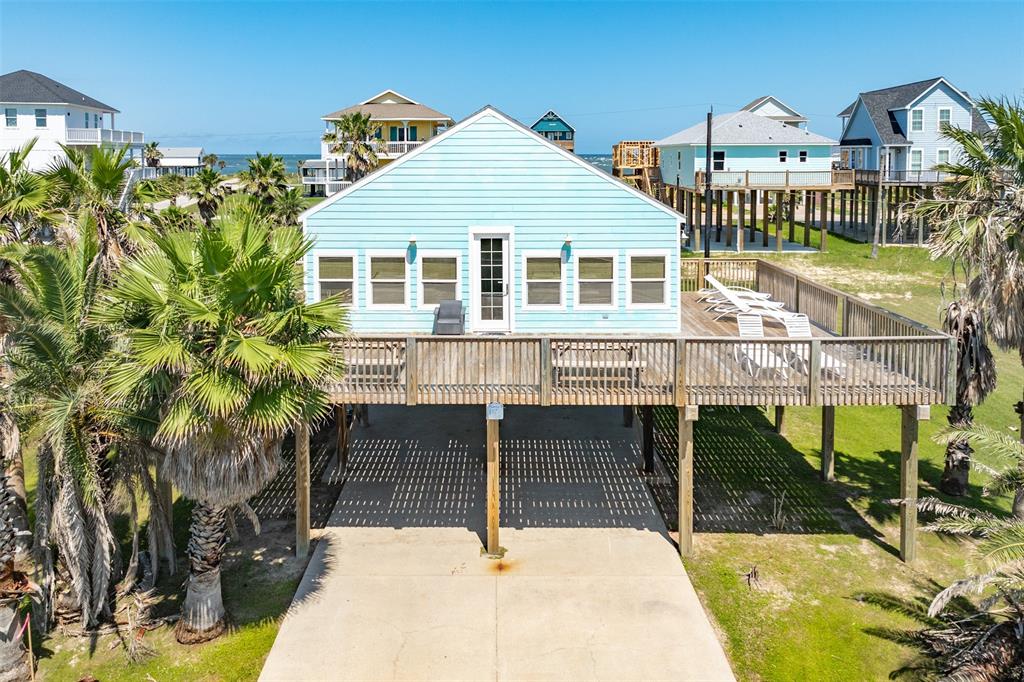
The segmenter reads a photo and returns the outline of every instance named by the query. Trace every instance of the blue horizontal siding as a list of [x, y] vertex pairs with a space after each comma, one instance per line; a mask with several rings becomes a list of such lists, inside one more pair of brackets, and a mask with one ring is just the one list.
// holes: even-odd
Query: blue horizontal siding
[[[526, 333], [575, 333], [600, 332], [657, 333], [678, 331], [678, 218], [634, 195], [616, 180], [580, 166], [536, 138], [494, 116], [485, 116], [381, 173], [356, 190], [306, 217], [306, 230], [316, 246], [306, 261], [306, 295], [314, 297], [315, 257], [319, 252], [354, 251], [359, 254], [358, 296], [349, 318], [356, 332], [429, 332], [434, 313], [417, 305], [419, 284], [415, 264], [416, 254], [435, 250], [460, 253], [462, 301], [470, 300], [470, 228], [512, 227], [514, 331]], [[572, 251], [602, 251], [617, 254], [617, 309], [608, 311], [580, 310], [573, 303], [575, 293]], [[669, 253], [670, 302], [664, 309], [626, 309], [626, 254], [632, 250], [663, 250]], [[524, 251], [561, 251], [565, 254], [565, 310], [528, 310], [523, 308], [522, 260]], [[367, 250], [396, 250], [405, 252], [410, 279], [410, 301], [408, 310], [367, 310]], [[563, 249], [565, 235], [572, 236], [572, 250]], [[408, 241], [415, 234], [415, 247]]]

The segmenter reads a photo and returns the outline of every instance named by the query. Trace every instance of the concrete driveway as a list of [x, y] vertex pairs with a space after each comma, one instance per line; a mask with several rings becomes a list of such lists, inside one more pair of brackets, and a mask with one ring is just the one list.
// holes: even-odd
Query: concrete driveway
[[481, 556], [485, 501], [483, 408], [371, 407], [372, 426], [355, 430], [348, 478], [259, 678], [267, 682], [294, 680], [733, 680], [726, 657], [687, 577], [639, 469], [641, 457], [634, 432], [622, 426], [620, 408], [507, 408], [501, 434], [502, 518], [501, 544], [508, 551], [500, 561]]

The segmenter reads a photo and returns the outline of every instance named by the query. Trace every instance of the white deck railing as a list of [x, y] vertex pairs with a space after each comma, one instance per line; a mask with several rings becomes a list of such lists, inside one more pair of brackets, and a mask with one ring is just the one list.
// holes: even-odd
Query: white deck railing
[[102, 143], [121, 144], [136, 144], [144, 142], [144, 133], [140, 132], [101, 128], [66, 128], [66, 141], [71, 144], [98, 144]]

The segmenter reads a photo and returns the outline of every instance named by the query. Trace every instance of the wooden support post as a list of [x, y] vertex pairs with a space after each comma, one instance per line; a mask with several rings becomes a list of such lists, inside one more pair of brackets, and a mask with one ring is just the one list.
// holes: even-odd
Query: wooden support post
[[678, 407], [677, 446], [678, 468], [678, 540], [679, 552], [682, 557], [690, 557], [693, 553], [693, 492], [694, 458], [694, 423], [698, 417], [698, 405], [684, 405]]
[[634, 407], [630, 405], [625, 405], [627, 406], [623, 406], [623, 426], [628, 428], [633, 426], [634, 418]]
[[733, 242], [733, 232], [734, 228], [733, 219], [733, 192], [729, 190], [726, 194], [726, 224], [725, 228], [726, 242], [726, 247], [731, 247]]
[[834, 480], [834, 447], [835, 425], [835, 407], [830, 405], [822, 406], [821, 437], [821, 478], [825, 481], [830, 481]]
[[758, 195], [757, 190], [750, 190], [750, 230], [749, 243], [754, 244], [756, 237], [757, 217]]
[[308, 555], [310, 542], [310, 437], [308, 424], [304, 421], [298, 421], [294, 427], [295, 482], [296, 498], [296, 556], [302, 558]]
[[900, 407], [902, 414], [900, 480], [900, 513], [901, 519], [900, 552], [901, 559], [906, 562], [912, 562], [916, 557], [917, 506], [918, 484], [918, 455], [919, 421], [929, 419], [930, 413], [928, 405], [905, 405]]
[[737, 244], [737, 250], [742, 253], [744, 250], [745, 233], [746, 223], [746, 190], [741, 190], [737, 192], [738, 196], [738, 219], [736, 236]]
[[486, 550], [489, 555], [496, 556], [500, 555], [499, 534], [500, 491], [499, 462], [499, 420], [486, 419], [486, 457], [487, 531], [487, 543]]
[[336, 462], [340, 481], [343, 478], [347, 470], [347, 466], [349, 447], [349, 434], [346, 405], [339, 404], [334, 407], [337, 432], [336, 453]]
[[787, 217], [788, 221], [788, 238], [791, 243], [795, 241], [795, 209], [797, 193], [791, 189], [788, 193], [788, 213]]
[[844, 191], [840, 191], [840, 227], [845, 235], [848, 231], [846, 207], [847, 209], [847, 193]]
[[654, 430], [653, 407], [644, 405], [641, 409], [642, 421], [642, 440], [643, 468], [645, 473], [653, 473], [654, 469]]
[[[822, 209], [823, 211], [820, 232], [820, 252], [827, 252], [827, 241], [830, 225], [834, 226], [834, 210], [835, 206], [834, 193], [822, 193]], [[828, 215], [826, 220], [826, 206]]]
[[695, 252], [703, 253], [703, 242], [701, 238], [701, 232], [703, 223], [701, 215], [701, 195], [695, 191], [693, 193], [693, 202], [695, 207], [694, 214], [694, 220], [692, 232], [694, 237], [694, 246], [692, 250]]
[[804, 204], [804, 229], [803, 244], [806, 248], [810, 246], [810, 239], [811, 227], [813, 224], [813, 219], [814, 211], [813, 206], [814, 194], [805, 190], [803, 194]]
[[783, 192], [776, 192], [776, 202], [775, 225], [776, 251], [781, 253], [783, 249], [783, 196], [784, 196]]
[[716, 207], [716, 242], [721, 242], [722, 238], [723, 222], [723, 191], [718, 189], [715, 193]]
[[785, 435], [785, 406], [781, 405], [776, 405], [774, 408], [774, 417], [776, 433], [783, 436]]
[[766, 190], [762, 192], [762, 247], [767, 248], [769, 244], [769, 203], [770, 193]]

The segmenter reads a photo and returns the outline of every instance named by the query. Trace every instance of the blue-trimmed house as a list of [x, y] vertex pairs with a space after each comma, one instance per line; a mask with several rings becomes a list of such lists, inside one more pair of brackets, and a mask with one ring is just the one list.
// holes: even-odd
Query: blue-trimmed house
[[860, 93], [855, 101], [838, 114], [843, 123], [840, 157], [844, 167], [872, 170], [886, 169], [890, 176], [897, 178], [927, 176], [938, 164], [955, 161], [960, 148], [942, 135], [943, 124], [979, 132], [988, 131], [988, 125], [967, 93], [954, 86], [944, 78], [937, 77], [922, 81]]
[[[832, 149], [837, 141], [764, 114], [742, 110], [717, 115], [712, 118], [712, 171], [729, 177], [727, 184], [743, 184], [744, 173], [791, 171], [829, 171], [832, 167]], [[660, 152], [660, 174], [664, 183], [694, 188], [696, 173], [706, 169], [706, 146], [707, 122], [703, 121], [655, 143]]]
[[549, 110], [532, 125], [531, 129], [569, 152], [575, 152], [575, 128], [567, 123], [562, 117], [553, 110]]
[[306, 293], [311, 301], [339, 291], [351, 297], [350, 324], [354, 333], [431, 333], [437, 302], [456, 298], [464, 303], [468, 333], [634, 333], [639, 334], [678, 333], [680, 327], [679, 268], [682, 215], [570, 153], [489, 105], [412, 151], [303, 213], [303, 230], [315, 243], [304, 264]]

